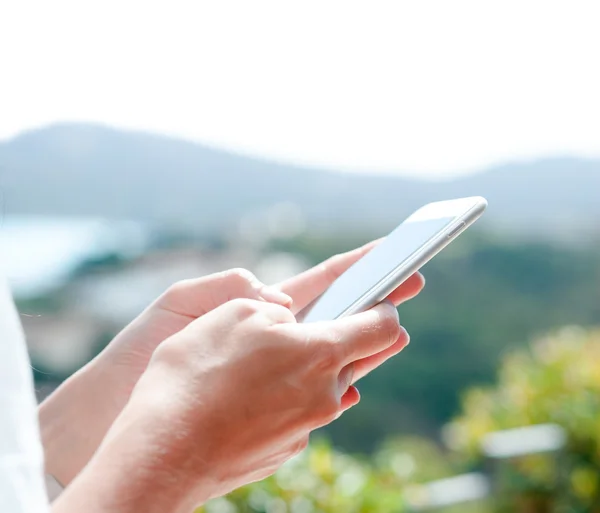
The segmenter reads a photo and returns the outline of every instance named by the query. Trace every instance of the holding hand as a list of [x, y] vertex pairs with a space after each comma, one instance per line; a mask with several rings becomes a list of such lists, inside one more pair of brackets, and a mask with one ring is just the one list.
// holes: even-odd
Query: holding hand
[[109, 428], [125, 406], [135, 385], [146, 368], [154, 351], [161, 342], [183, 329], [199, 317], [232, 299], [241, 298], [270, 302], [289, 307], [292, 302], [291, 298], [273, 287], [264, 286], [248, 271], [235, 269], [197, 279], [181, 281], [172, 286], [114, 339], [101, 354], [71, 377], [41, 405], [39, 413], [42, 437], [45, 450], [47, 472], [52, 475], [63, 485], [68, 485], [89, 460], [98, 447]]
[[[295, 313], [303, 308], [321, 294], [338, 276], [373, 247], [373, 243], [353, 251], [333, 257], [322, 264], [275, 287], [264, 286], [248, 271], [234, 270], [197, 279], [184, 281], [174, 285], [116, 337], [100, 355], [63, 384], [40, 408], [40, 421], [46, 454], [47, 470], [66, 486], [86, 464], [97, 449], [108, 430], [129, 400], [131, 393], [159, 344], [235, 298], [246, 298], [255, 303], [270, 303], [286, 313], [288, 322], [283, 324], [293, 324], [289, 308]], [[359, 358], [352, 366], [352, 383], [406, 346], [408, 338], [404, 334], [392, 345], [372, 354]], [[425, 283], [418, 272], [388, 298], [397, 305], [419, 293]], [[195, 343], [200, 347], [196, 349], [211, 358], [210, 353], [204, 346], [204, 338], [198, 338]], [[357, 392], [351, 388], [345, 401], [357, 396]]]
[[[284, 462], [306, 446], [311, 431], [329, 423], [359, 401], [358, 391], [351, 385], [354, 362], [369, 358], [407, 340], [406, 332], [400, 327], [396, 309], [388, 301], [369, 311], [336, 321], [298, 325], [290, 310], [280, 305], [239, 298], [216, 308], [165, 341], [158, 347], [123, 412], [109, 432], [95, 458], [63, 498], [72, 501], [90, 499], [79, 494], [94, 473], [103, 475], [102, 483], [94, 481], [100, 511], [192, 511], [194, 507], [243, 485], [269, 476]], [[153, 500], [148, 499], [147, 490], [153, 490]]]

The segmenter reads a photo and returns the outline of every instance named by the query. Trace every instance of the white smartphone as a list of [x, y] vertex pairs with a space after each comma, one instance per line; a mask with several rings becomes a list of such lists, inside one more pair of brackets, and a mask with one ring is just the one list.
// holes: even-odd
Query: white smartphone
[[481, 197], [470, 197], [459, 199], [430, 203], [417, 210], [392, 232], [379, 244], [342, 274], [323, 294], [301, 312], [298, 317], [300, 321], [305, 323], [336, 319], [367, 310], [382, 301], [407, 279], [438, 253], [481, 216], [487, 207], [487, 201]]

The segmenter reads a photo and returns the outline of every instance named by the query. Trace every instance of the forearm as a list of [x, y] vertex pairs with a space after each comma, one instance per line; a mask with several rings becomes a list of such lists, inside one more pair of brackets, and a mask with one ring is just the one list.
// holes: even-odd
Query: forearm
[[191, 504], [187, 509], [181, 501], [181, 495], [177, 495], [174, 490], [164, 487], [169, 481], [166, 477], [162, 480], [138, 465], [133, 466], [124, 463], [120, 454], [111, 456], [112, 461], [94, 460], [75, 479], [53, 504], [52, 513], [79, 513], [83, 511], [87, 513], [190, 513], [195, 509]]
[[[148, 416], [140, 423], [140, 410], [135, 406], [128, 406], [111, 429], [100, 447], [89, 463], [53, 505], [52, 513], [78, 513], [82, 511], [89, 513], [191, 513], [198, 504], [198, 496], [210, 497], [206, 468], [196, 468], [193, 474], [186, 468], [185, 455], [174, 447], [165, 447], [162, 442], [165, 438], [164, 433], [157, 432], [156, 425], [165, 426], [164, 422], [148, 422]], [[201, 488], [207, 490], [205, 494], [197, 492]], [[196, 497], [194, 502], [189, 501], [192, 496]]]
[[39, 421], [45, 456], [46, 472], [52, 475], [64, 486], [69, 484], [88, 462], [100, 444], [110, 426], [119, 413], [117, 405], [112, 404], [111, 398], [106, 393], [106, 385], [95, 362], [91, 362], [67, 380], [49, 397], [39, 407]]

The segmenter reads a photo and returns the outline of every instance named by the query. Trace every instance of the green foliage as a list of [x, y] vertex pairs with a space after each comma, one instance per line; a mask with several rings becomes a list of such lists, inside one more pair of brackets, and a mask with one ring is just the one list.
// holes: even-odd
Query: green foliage
[[117, 252], [110, 253], [99, 256], [89, 257], [78, 265], [78, 267], [71, 272], [71, 278], [76, 279], [81, 276], [85, 276], [91, 274], [99, 272], [105, 272], [108, 270], [112, 270], [121, 268], [126, 265], [127, 259], [122, 255]]
[[[202, 511], [206, 513], [337, 512], [408, 512], [406, 497], [408, 486], [446, 477], [462, 470], [490, 469], [495, 493], [486, 503], [456, 506], [446, 512], [541, 513], [551, 512], [600, 513], [600, 329], [587, 331], [580, 328], [564, 328], [553, 335], [538, 339], [529, 348], [516, 350], [504, 357], [497, 385], [489, 388], [474, 388], [465, 394], [461, 414], [446, 429], [447, 439], [454, 452], [450, 455], [445, 454], [431, 442], [420, 438], [395, 437], [382, 444], [369, 459], [341, 453], [322, 441], [315, 443], [301, 456], [292, 461], [273, 477], [235, 492], [206, 506]], [[535, 454], [494, 462], [487, 460], [482, 451], [482, 440], [490, 433], [502, 430], [546, 423], [560, 424], [567, 433], [567, 446], [559, 453]]]
[[[334, 449], [324, 440], [314, 441], [306, 451], [286, 464], [274, 476], [236, 491], [226, 497], [211, 501], [196, 513], [329, 513], [337, 512], [354, 513], [398, 513], [406, 511], [404, 496], [404, 488], [412, 482], [436, 478], [449, 472], [440, 451], [429, 441], [412, 438], [403, 440], [389, 440], [371, 459], [350, 456]], [[425, 466], [423, 462], [434, 462], [432, 466]]]
[[495, 511], [565, 511], [579, 513], [600, 511], [600, 330], [589, 331], [574, 328], [562, 330], [553, 336], [540, 339], [528, 350], [517, 351], [506, 357], [500, 371], [498, 385], [490, 389], [475, 388], [464, 396], [462, 414], [448, 427], [449, 439], [456, 450], [468, 463], [482, 463], [481, 441], [486, 434], [494, 431], [544, 423], [554, 423], [564, 427], [568, 436], [568, 443], [563, 455], [538, 455], [519, 458], [496, 466], [498, 484], [506, 493], [497, 500]]
[[[420, 297], [399, 307], [401, 319], [411, 336], [411, 345], [398, 357], [393, 359], [362, 380], [359, 385], [363, 400], [327, 431], [337, 445], [353, 451], [372, 452], [379, 441], [398, 432], [437, 436], [441, 425], [449, 420], [457, 410], [459, 393], [470, 386], [492, 382], [497, 366], [506, 350], [523, 346], [523, 342], [551, 329], [570, 324], [591, 325], [600, 322], [600, 261], [593, 247], [576, 248], [560, 247], [547, 243], [521, 241], [517, 243], [488, 239], [470, 232], [451, 245], [423, 269], [428, 284]], [[371, 237], [362, 235], [353, 240], [306, 238], [277, 243], [281, 249], [302, 254], [309, 262], [316, 263], [333, 254], [359, 245]]]

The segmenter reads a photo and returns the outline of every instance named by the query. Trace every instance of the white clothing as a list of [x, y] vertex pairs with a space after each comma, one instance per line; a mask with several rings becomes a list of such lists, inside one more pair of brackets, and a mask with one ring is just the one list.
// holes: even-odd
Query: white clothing
[[41, 442], [32, 374], [21, 325], [8, 288], [2, 276], [0, 276], [0, 513], [47, 513], [49, 509], [43, 473], [43, 450]]

